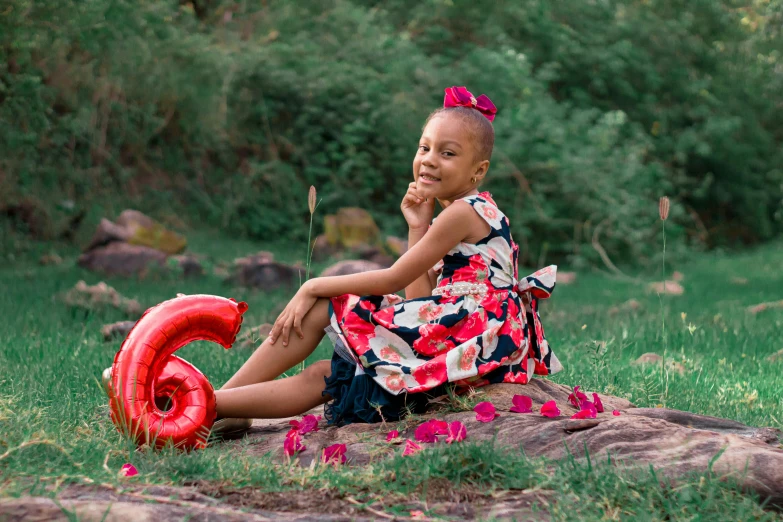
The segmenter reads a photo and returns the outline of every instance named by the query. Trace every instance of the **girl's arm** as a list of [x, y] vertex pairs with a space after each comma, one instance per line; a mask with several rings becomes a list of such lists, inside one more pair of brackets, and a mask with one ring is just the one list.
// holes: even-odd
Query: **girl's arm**
[[450, 250], [467, 237], [475, 225], [477, 220], [483, 222], [469, 203], [459, 201], [447, 207], [429, 229], [426, 234], [389, 268], [342, 276], [323, 277], [311, 279], [305, 283], [310, 294], [319, 297], [333, 297], [345, 294], [366, 295], [381, 295], [395, 293], [407, 287], [422, 277], [427, 277], [429, 269], [447, 254]]
[[[425, 296], [430, 296], [434, 287], [433, 281], [435, 275], [434, 270], [430, 269], [411, 283], [405, 287], [405, 291], [406, 299], [412, 299]], [[428, 227], [422, 227], [418, 228], [410, 228], [408, 238], [408, 249], [410, 249], [418, 243], [427, 232]]]

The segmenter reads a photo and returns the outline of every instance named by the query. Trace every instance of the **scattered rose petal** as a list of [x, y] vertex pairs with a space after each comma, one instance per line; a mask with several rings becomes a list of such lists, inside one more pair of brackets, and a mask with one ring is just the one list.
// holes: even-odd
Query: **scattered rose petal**
[[307, 448], [302, 444], [300, 432], [295, 428], [289, 431], [286, 435], [284, 443], [284, 451], [287, 456], [292, 456], [298, 452], [303, 451]]
[[138, 473], [137, 469], [132, 464], [128, 463], [126, 463], [121, 467], [120, 471], [120, 475], [122, 476], [129, 477], [137, 475]]
[[496, 417], [500, 415], [496, 413], [494, 405], [490, 402], [486, 401], [478, 404], [473, 408], [476, 413], [476, 420], [480, 422], [491, 422]]
[[414, 437], [416, 441], [430, 443], [437, 442], [437, 435], [448, 435], [448, 422], [434, 419], [433, 419], [420, 424], [415, 431]]
[[415, 520], [424, 520], [426, 519], [424, 513], [420, 510], [412, 510], [414, 511], [410, 511], [410, 517]]
[[612, 413], [613, 416], [620, 416], [620, 414], [621, 414], [619, 410], [613, 410]]
[[543, 404], [540, 411], [542, 416], [550, 418], [558, 417], [561, 413], [555, 401], [553, 400], [547, 402]]
[[601, 400], [597, 393], [593, 393], [593, 402], [598, 413], [602, 413], [604, 412], [604, 408]]
[[389, 432], [388, 431], [386, 438], [386, 442], [391, 442], [399, 438], [399, 431], [397, 430], [393, 430]]
[[346, 452], [346, 444], [335, 444], [328, 447], [324, 448], [322, 458], [322, 462], [326, 463], [339, 464], [345, 464], [346, 460], [345, 452]]
[[575, 408], [580, 409], [580, 405], [583, 400], [587, 400], [588, 398], [584, 393], [579, 391], [580, 386], [575, 386], [573, 393], [569, 394], [568, 399], [569, 401]]
[[596, 418], [597, 414], [597, 410], [594, 404], [588, 400], [583, 400], [581, 404], [581, 410], [577, 413], [572, 416], [571, 419], [589, 419]]
[[405, 448], [402, 455], [405, 456], [411, 455], [416, 453], [422, 449], [422, 447], [409, 439], [406, 440]]
[[318, 431], [318, 421], [322, 418], [320, 415], [316, 416], [317, 415], [308, 414], [310, 415], [305, 415], [301, 421], [291, 420], [289, 423], [293, 428], [303, 434], [313, 431]]
[[465, 439], [467, 434], [466, 428], [462, 422], [458, 421], [454, 421], [448, 425], [448, 436], [446, 440], [446, 443], [450, 444], [454, 442], [458, 442]]
[[519, 395], [514, 395], [512, 399], [513, 406], [510, 409], [511, 412], [522, 413], [532, 413], [532, 398], [527, 396]]

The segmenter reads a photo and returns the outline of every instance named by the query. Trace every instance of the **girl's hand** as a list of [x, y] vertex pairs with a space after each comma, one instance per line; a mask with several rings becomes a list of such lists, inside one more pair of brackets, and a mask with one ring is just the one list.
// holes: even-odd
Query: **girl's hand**
[[270, 333], [269, 340], [271, 344], [275, 344], [279, 336], [282, 335], [283, 341], [283, 346], [287, 346], [291, 329], [303, 340], [303, 333], [301, 327], [302, 320], [317, 301], [317, 297], [310, 292], [310, 286], [306, 282], [299, 290], [276, 320]]
[[424, 197], [420, 197], [416, 188], [416, 182], [411, 182], [405, 195], [401, 203], [401, 209], [409, 228], [425, 228], [431, 223], [434, 211], [434, 206], [435, 202], [434, 198], [430, 198], [426, 202]]

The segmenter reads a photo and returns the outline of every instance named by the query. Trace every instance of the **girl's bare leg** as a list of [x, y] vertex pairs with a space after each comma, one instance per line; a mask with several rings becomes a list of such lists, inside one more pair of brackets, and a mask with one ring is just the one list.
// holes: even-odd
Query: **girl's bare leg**
[[313, 352], [325, 334], [324, 329], [329, 323], [328, 309], [329, 299], [318, 299], [313, 307], [302, 320], [303, 339], [292, 332], [285, 347], [280, 339], [273, 345], [266, 339], [229, 381], [219, 390], [215, 391], [218, 418], [277, 418], [297, 415], [329, 400], [321, 395], [324, 388], [324, 378], [331, 374], [330, 361], [320, 361], [307, 368], [300, 374], [279, 380], [274, 380], [285, 371], [301, 362]]
[[304, 338], [299, 338], [292, 329], [287, 346], [282, 346], [282, 339], [278, 339], [274, 345], [270, 344], [268, 338], [262, 343], [244, 364], [222, 387], [220, 391], [247, 385], [271, 381], [279, 376], [284, 372], [306, 359], [316, 348], [325, 334], [324, 330], [330, 321], [328, 314], [329, 299], [319, 298], [311, 309], [302, 320], [302, 330]]
[[324, 403], [330, 398], [322, 396], [324, 388], [324, 378], [331, 374], [331, 362], [323, 359], [308, 367], [298, 375], [276, 380], [216, 391], [217, 413], [218, 417], [248, 418], [282, 418], [301, 414], [320, 404]]

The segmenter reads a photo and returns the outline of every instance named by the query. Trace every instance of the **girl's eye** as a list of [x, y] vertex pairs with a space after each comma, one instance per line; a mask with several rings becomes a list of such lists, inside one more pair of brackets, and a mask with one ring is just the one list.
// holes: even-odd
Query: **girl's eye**
[[419, 146], [419, 151], [426, 152], [428, 150], [426, 146], [422, 145]]
[[445, 151], [444, 154], [448, 156], [455, 156], [455, 154], [454, 153], [449, 151]]

